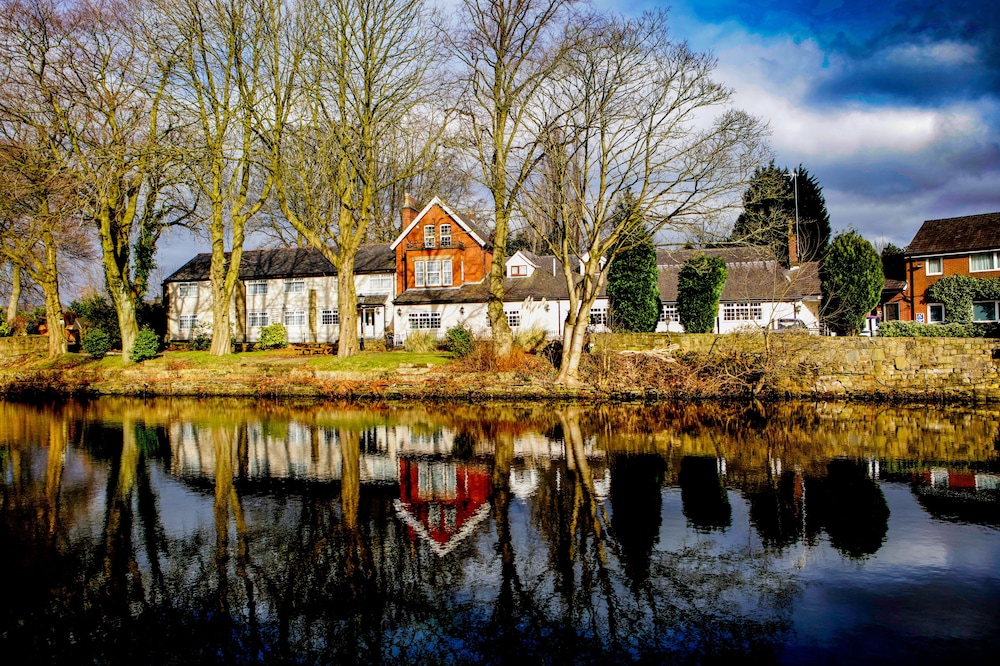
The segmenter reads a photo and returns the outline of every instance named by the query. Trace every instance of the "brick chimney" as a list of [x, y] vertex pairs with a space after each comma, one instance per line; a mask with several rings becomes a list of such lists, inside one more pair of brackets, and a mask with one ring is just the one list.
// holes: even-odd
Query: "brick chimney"
[[788, 256], [789, 266], [795, 265], [799, 263], [799, 257], [797, 244], [797, 240], [793, 223], [790, 222], [788, 232]]
[[417, 215], [417, 211], [415, 203], [410, 193], [406, 192], [404, 195], [404, 201], [400, 211], [401, 217], [402, 229], [404, 230], [413, 222]]

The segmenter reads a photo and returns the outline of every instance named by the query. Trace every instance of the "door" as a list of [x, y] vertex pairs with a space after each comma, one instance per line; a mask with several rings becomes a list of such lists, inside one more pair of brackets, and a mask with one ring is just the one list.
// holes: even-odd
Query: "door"
[[376, 325], [376, 312], [372, 309], [367, 309], [362, 311], [362, 335], [366, 338], [374, 338], [377, 336]]

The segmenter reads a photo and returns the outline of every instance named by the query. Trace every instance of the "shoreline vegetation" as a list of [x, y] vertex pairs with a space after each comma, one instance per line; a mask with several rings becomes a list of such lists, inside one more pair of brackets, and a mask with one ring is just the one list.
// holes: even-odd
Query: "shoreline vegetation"
[[71, 352], [49, 360], [40, 353], [4, 354], [0, 348], [0, 397], [21, 398], [38, 396], [243, 397], [271, 399], [318, 399], [372, 401], [487, 401], [664, 402], [694, 400], [746, 400], [821, 399], [887, 402], [1000, 402], [1000, 382], [996, 359], [1000, 345], [995, 340], [826, 338], [800, 334], [772, 335], [749, 333], [714, 336], [629, 334], [595, 336], [581, 366], [581, 383], [571, 386], [557, 383], [553, 349], [541, 349], [531, 352], [517, 349], [510, 357], [496, 358], [489, 343], [479, 341], [472, 352], [461, 359], [446, 351], [366, 351], [349, 359], [301, 353], [295, 349], [241, 352], [219, 358], [204, 351], [167, 351], [148, 361], [127, 365], [115, 354], [99, 359]]

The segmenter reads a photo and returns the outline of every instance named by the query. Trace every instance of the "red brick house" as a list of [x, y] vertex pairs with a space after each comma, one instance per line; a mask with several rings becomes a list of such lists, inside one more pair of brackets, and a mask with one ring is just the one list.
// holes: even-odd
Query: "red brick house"
[[[901, 289], [885, 292], [882, 313], [885, 320], [904, 320], [931, 323], [945, 322], [944, 305], [930, 301], [927, 291], [938, 280], [945, 276], [966, 275], [977, 278], [1000, 278], [1000, 212], [925, 221], [904, 252], [905, 282]], [[1000, 303], [976, 303], [976, 319], [980, 321], [1000, 321]]]

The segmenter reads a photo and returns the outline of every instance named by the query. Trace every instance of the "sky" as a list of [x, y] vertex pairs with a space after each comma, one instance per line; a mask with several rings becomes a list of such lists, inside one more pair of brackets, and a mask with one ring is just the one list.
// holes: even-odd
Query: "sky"
[[801, 163], [822, 187], [834, 232], [853, 227], [874, 244], [908, 245], [924, 220], [1000, 211], [1000, 3], [983, 0], [760, 0], [656, 0], [599, 3], [627, 14], [669, 6], [673, 38], [687, 41], [694, 50], [712, 52], [718, 60], [716, 78], [735, 90], [733, 103], [768, 122], [776, 165], [792, 168]]
[[[1000, 3], [983, 0], [764, 0], [594, 0], [599, 7], [630, 14], [669, 6], [673, 38], [687, 41], [694, 50], [712, 52], [718, 60], [716, 78], [734, 90], [733, 103], [769, 123], [775, 163], [788, 168], [802, 164], [822, 187], [834, 232], [854, 228], [879, 247], [887, 242], [905, 248], [924, 220], [1000, 211]], [[178, 235], [167, 240], [159, 255], [160, 273], [165, 277], [198, 252], [209, 251], [207, 240]]]

